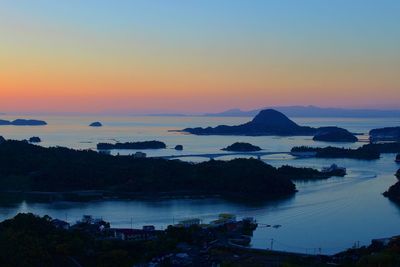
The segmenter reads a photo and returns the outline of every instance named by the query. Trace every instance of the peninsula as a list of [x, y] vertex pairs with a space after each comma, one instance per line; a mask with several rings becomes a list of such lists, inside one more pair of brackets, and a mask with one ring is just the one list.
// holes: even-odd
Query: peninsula
[[88, 150], [81, 151], [60, 147], [45, 148], [22, 141], [13, 141], [7, 140], [0, 144], [0, 159], [3, 167], [0, 171], [3, 192], [53, 192], [66, 193], [80, 191], [95, 191], [108, 196], [133, 196], [184, 195], [188, 196], [205, 195], [216, 195], [226, 197], [266, 199], [277, 198], [293, 195], [297, 189], [292, 181], [299, 177], [311, 179], [324, 178], [320, 171], [293, 167], [289, 169], [278, 169], [261, 161], [254, 159], [236, 159], [228, 161], [221, 161], [213, 160], [196, 164], [175, 160], [168, 160], [157, 158], [138, 158], [130, 156], [112, 156]]

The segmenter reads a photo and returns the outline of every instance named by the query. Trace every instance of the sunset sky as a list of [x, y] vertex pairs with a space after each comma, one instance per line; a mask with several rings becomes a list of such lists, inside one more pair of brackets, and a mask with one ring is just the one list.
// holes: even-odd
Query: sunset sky
[[400, 1], [396, 0], [228, 0], [107, 0], [5, 0], [0, 2], [0, 112], [208, 112], [234, 108], [250, 109], [267, 106], [290, 105], [312, 105], [336, 107], [400, 108]]

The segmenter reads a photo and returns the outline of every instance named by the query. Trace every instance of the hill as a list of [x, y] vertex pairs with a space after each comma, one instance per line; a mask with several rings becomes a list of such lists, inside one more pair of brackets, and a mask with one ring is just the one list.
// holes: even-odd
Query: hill
[[301, 135], [313, 135], [316, 131], [316, 129], [310, 127], [298, 125], [282, 113], [272, 109], [267, 109], [259, 112], [253, 119], [253, 120], [242, 125], [234, 126], [221, 125], [216, 127], [198, 128], [186, 128], [181, 131], [199, 135], [246, 135], [251, 136], [274, 135], [286, 136]]
[[151, 195], [160, 193], [172, 195], [184, 194], [189, 195], [214, 195], [259, 198], [273, 198], [287, 196], [295, 193], [295, 186], [287, 175], [283, 175], [275, 168], [261, 161], [253, 159], [237, 159], [229, 161], [211, 161], [195, 164], [174, 160], [168, 160], [156, 158], [136, 158], [129, 156], [112, 156], [90, 151], [81, 151], [59, 147], [47, 148], [20, 141], [12, 141], [8, 140], [0, 144], [0, 161], [3, 165], [0, 169], [0, 184], [3, 191], [15, 191], [66, 192], [88, 190], [100, 190], [123, 194], [131, 193]]

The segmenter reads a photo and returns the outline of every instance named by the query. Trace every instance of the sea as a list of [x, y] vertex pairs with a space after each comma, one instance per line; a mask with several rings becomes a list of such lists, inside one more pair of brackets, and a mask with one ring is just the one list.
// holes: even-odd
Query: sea
[[[288, 165], [310, 167], [320, 169], [334, 163], [347, 169], [348, 174], [344, 177], [335, 177], [325, 180], [302, 182], [295, 182], [298, 192], [292, 197], [284, 199], [264, 202], [247, 202], [214, 198], [147, 199], [127, 200], [105, 200], [85, 202], [50, 202], [46, 203], [0, 200], [0, 221], [8, 219], [22, 212], [30, 212], [40, 215], [47, 215], [74, 223], [84, 215], [89, 215], [109, 221], [113, 227], [137, 228], [151, 224], [161, 229], [186, 218], [199, 218], [205, 223], [215, 219], [221, 213], [233, 213], [240, 219], [246, 217], [254, 217], [259, 224], [252, 238], [251, 247], [314, 254], [333, 254], [355, 246], [367, 245], [374, 239], [400, 235], [400, 206], [390, 201], [381, 194], [397, 181], [394, 174], [400, 166], [394, 162], [395, 154], [383, 154], [379, 160], [368, 161], [352, 159], [333, 159], [297, 158], [283, 153], [263, 156], [261, 160], [274, 166]], [[58, 115], [46, 116], [23, 116], [1, 115], [0, 119], [32, 118], [46, 121], [48, 126], [0, 126], [0, 135], [8, 139], [22, 140], [34, 136], [38, 136], [43, 140], [39, 145], [47, 147], [60, 146], [78, 149], [95, 149], [98, 142], [127, 142], [153, 140], [164, 141], [167, 145], [167, 149], [145, 151], [148, 156], [195, 155], [221, 153], [221, 149], [235, 142], [247, 142], [260, 146], [265, 152], [288, 152], [292, 147], [301, 145], [325, 147], [329, 145], [343, 147], [359, 147], [367, 142], [369, 129], [400, 125], [400, 118], [291, 118], [299, 124], [315, 127], [324, 126], [339, 126], [358, 134], [360, 141], [356, 143], [338, 143], [316, 142], [309, 136], [288, 137], [266, 136], [251, 137], [243, 136], [195, 136], [176, 131], [188, 127], [200, 127], [221, 125], [236, 125], [252, 119], [244, 117], [167, 116], [62, 116]], [[196, 163], [209, 158], [195, 156], [180, 159]], [[125, 155], [135, 153], [135, 150], [112, 151], [111, 153]], [[95, 128], [87, 126], [93, 121], [100, 121], [104, 127]], [[240, 156], [234, 155], [226, 155], [217, 159], [228, 160]], [[177, 151], [173, 148], [179, 144], [184, 146], [183, 151]]]

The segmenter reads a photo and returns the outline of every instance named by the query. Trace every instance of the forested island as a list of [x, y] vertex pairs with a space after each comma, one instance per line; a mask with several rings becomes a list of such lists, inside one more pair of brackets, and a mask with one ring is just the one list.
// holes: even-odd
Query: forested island
[[243, 152], [253, 152], [262, 150], [260, 147], [253, 145], [249, 143], [241, 142], [237, 142], [224, 148], [222, 150], [226, 151]]
[[152, 140], [154, 141], [131, 142], [121, 143], [112, 144], [110, 143], [101, 143], [97, 144], [97, 149], [100, 150], [124, 149], [165, 149], [167, 145], [163, 142], [159, 141]]
[[33, 191], [48, 192], [67, 192], [87, 190], [97, 190], [110, 192], [117, 194], [131, 194], [156, 195], [160, 193], [170, 195], [214, 195], [259, 198], [269, 199], [291, 195], [296, 192], [295, 186], [291, 180], [301, 176], [303, 178], [314, 179], [323, 176], [320, 172], [302, 168], [278, 169], [256, 159], [237, 159], [229, 161], [219, 161], [213, 160], [196, 164], [184, 162], [177, 160], [168, 160], [157, 158], [135, 158], [131, 156], [112, 156], [88, 150], [82, 151], [59, 147], [46, 148], [21, 141], [8, 141], [0, 143], [0, 161], [2, 165], [0, 172], [0, 180], [3, 192], [10, 191], [29, 192]]
[[209, 127], [203, 128], [199, 127], [193, 128], [186, 128], [180, 131], [197, 135], [234, 135], [257, 136], [269, 136], [273, 135], [280, 136], [307, 136], [314, 135], [314, 140], [319, 141], [342, 142], [356, 142], [358, 139], [351, 133], [345, 129], [337, 127], [324, 127], [316, 128], [305, 126], [301, 126], [297, 124], [282, 113], [273, 109], [266, 109], [260, 111], [252, 120], [244, 124], [232, 126], [222, 125], [215, 127]]
[[314, 141], [336, 142], [357, 142], [358, 138], [347, 130], [342, 128], [336, 127], [319, 127], [317, 131], [313, 138]]
[[400, 127], [386, 127], [384, 128], [380, 128], [371, 130], [369, 133], [371, 142], [388, 141], [393, 141], [400, 142]]
[[300, 135], [312, 135], [315, 133], [315, 129], [307, 126], [300, 126], [291, 120], [282, 113], [272, 109], [267, 109], [259, 112], [251, 121], [241, 125], [233, 126], [221, 125], [216, 127], [198, 128], [187, 128], [181, 131], [197, 135], [245, 135], [252, 136], [275, 135], [285, 136]]

